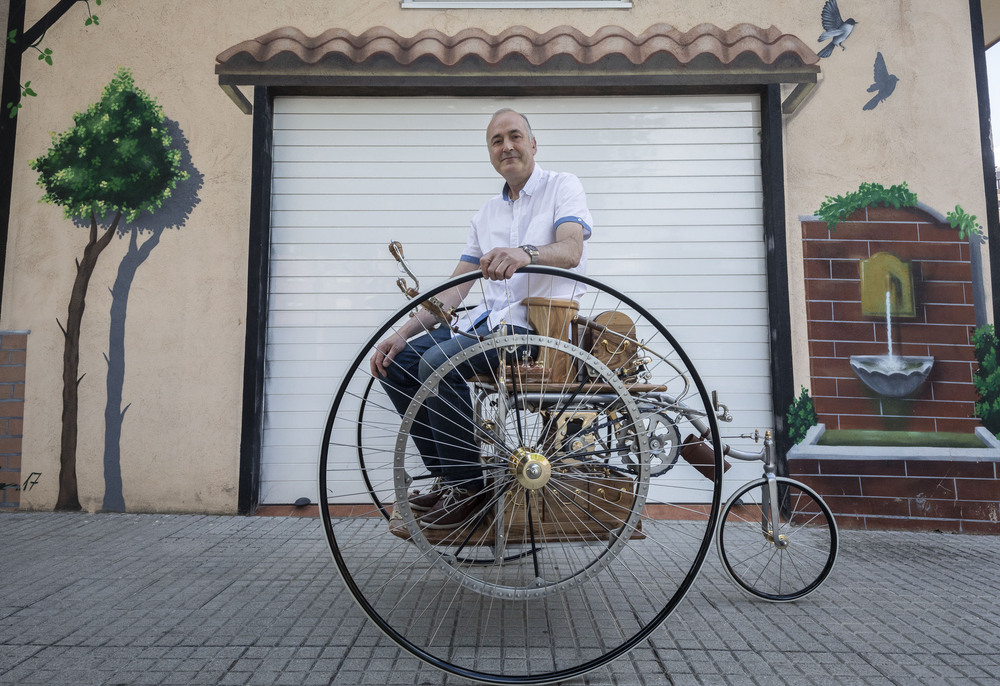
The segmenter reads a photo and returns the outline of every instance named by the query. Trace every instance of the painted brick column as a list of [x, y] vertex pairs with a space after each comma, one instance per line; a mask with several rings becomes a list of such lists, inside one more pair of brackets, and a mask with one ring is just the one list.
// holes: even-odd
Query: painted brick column
[[28, 331], [1, 331], [0, 336], [0, 508], [17, 508], [20, 501], [21, 459], [25, 377]]
[[[972, 378], [977, 365], [970, 337], [976, 326], [975, 309], [981, 286], [973, 281], [971, 245], [953, 229], [922, 209], [875, 207], [856, 211], [831, 232], [823, 221], [803, 220], [802, 232], [812, 397], [819, 420], [829, 429], [896, 430], [971, 434], [981, 423], [973, 414], [978, 397]], [[788, 460], [791, 474], [821, 493], [843, 528], [926, 530], [1000, 534], [1000, 463], [976, 457], [897, 454], [857, 454], [850, 457], [793, 457]], [[873, 393], [856, 377], [850, 365], [850, 356], [886, 354], [888, 347], [886, 320], [862, 314], [860, 262], [880, 252], [889, 252], [910, 264], [914, 283], [915, 316], [894, 318], [892, 331], [895, 354], [934, 357], [934, 366], [925, 383], [906, 399], [885, 399]]]

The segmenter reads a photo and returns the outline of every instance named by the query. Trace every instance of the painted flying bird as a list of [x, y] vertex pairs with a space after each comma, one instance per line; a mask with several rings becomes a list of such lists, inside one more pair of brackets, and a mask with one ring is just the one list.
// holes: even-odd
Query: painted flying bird
[[897, 76], [888, 72], [882, 53], [878, 51], [874, 66], [874, 83], [866, 90], [871, 93], [875, 91], [876, 95], [864, 105], [863, 110], [872, 110], [881, 102], [887, 99], [893, 92], [899, 80]]
[[857, 23], [852, 17], [844, 21], [841, 16], [836, 0], [827, 0], [822, 10], [821, 18], [824, 31], [819, 37], [818, 42], [832, 40], [817, 54], [821, 58], [825, 58], [831, 55], [835, 46], [840, 46], [842, 50], [845, 49], [843, 43], [849, 36]]

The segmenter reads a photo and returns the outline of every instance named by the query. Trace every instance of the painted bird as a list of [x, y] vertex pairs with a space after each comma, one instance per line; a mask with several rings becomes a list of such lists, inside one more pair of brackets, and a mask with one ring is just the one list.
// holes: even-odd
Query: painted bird
[[821, 17], [824, 32], [819, 36], [818, 43], [828, 40], [832, 41], [817, 54], [821, 58], [825, 58], [831, 55], [835, 46], [840, 46], [842, 50], [846, 48], [843, 44], [849, 36], [857, 23], [853, 18], [848, 18], [845, 22], [842, 18], [836, 0], [827, 0], [822, 10]]
[[874, 66], [874, 83], [866, 89], [870, 93], [874, 92], [876, 95], [864, 105], [863, 110], [872, 110], [881, 102], [887, 99], [893, 92], [899, 80], [897, 76], [888, 72], [882, 53], [878, 51]]

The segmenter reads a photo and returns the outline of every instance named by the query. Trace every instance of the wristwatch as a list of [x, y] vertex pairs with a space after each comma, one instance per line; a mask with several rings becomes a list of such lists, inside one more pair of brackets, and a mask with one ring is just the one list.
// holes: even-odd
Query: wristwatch
[[518, 247], [523, 250], [529, 255], [530, 259], [530, 264], [534, 265], [538, 263], [539, 256], [539, 252], [537, 248], [533, 245], [525, 244]]

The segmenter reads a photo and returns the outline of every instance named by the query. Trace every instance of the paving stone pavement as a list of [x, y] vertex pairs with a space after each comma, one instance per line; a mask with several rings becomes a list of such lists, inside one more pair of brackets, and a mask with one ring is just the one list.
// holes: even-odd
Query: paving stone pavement
[[[21, 686], [214, 685], [320, 685], [337, 684], [426, 685], [470, 683], [421, 663], [383, 636], [360, 611], [338, 577], [318, 519], [179, 515], [9, 513], [0, 515], [0, 684]], [[926, 533], [842, 531], [841, 555], [831, 578], [817, 592], [793, 604], [771, 604], [746, 597], [726, 580], [713, 551], [689, 596], [651, 637], [625, 657], [566, 684], [595, 685], [750, 685], [795, 684], [834, 685], [1000, 684], [1000, 537]]]

